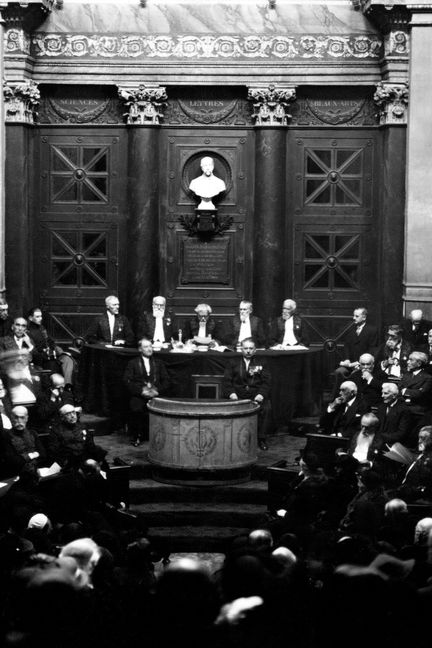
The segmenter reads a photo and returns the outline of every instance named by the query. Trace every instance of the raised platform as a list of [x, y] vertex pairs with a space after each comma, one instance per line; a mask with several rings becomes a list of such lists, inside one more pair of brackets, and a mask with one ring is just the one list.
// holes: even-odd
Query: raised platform
[[131, 465], [130, 500], [130, 511], [139, 514], [149, 531], [149, 536], [159, 548], [169, 552], [188, 551], [224, 551], [232, 538], [244, 534], [261, 525], [265, 519], [269, 501], [267, 489], [267, 468], [280, 460], [287, 461], [286, 468], [294, 473], [298, 472], [297, 458], [306, 438], [287, 434], [268, 437], [268, 452], [258, 450], [257, 462], [252, 468], [251, 480], [240, 484], [213, 485], [205, 488], [189, 485], [181, 485], [161, 483], [152, 479], [152, 466], [148, 460], [148, 444], [135, 448], [126, 434], [114, 434], [98, 437], [97, 442], [108, 450], [110, 460], [117, 456]]

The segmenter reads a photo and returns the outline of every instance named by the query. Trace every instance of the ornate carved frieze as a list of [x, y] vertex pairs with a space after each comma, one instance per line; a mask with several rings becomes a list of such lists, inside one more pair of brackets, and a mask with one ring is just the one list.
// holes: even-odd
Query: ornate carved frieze
[[167, 99], [166, 89], [163, 87], [149, 87], [141, 85], [137, 88], [128, 88], [118, 87], [118, 93], [120, 98], [124, 100], [129, 112], [124, 113], [128, 124], [143, 125], [160, 125], [160, 120], [163, 116], [162, 109], [166, 105]]
[[328, 97], [322, 95], [314, 97], [302, 97], [298, 98], [291, 108], [292, 116], [291, 125], [302, 126], [324, 126], [333, 125], [350, 127], [355, 126], [372, 126], [377, 124], [376, 108], [371, 97], [364, 96], [351, 98], [347, 97]]
[[409, 98], [408, 83], [399, 83], [381, 82], [377, 84], [376, 91], [374, 95], [374, 100], [379, 109], [379, 119], [381, 125], [405, 125], [407, 122], [407, 113]]
[[4, 82], [3, 86], [5, 113], [5, 122], [17, 122], [30, 124], [34, 124], [40, 100], [40, 92], [36, 83], [32, 81], [27, 81], [23, 83], [15, 84]]
[[168, 124], [185, 124], [189, 125], [198, 124], [213, 125], [247, 125], [252, 123], [251, 117], [252, 111], [250, 103], [242, 99], [235, 99], [227, 101], [223, 99], [217, 100], [176, 99], [170, 100], [164, 113], [164, 122]]
[[323, 62], [338, 59], [350, 60], [367, 59], [378, 59], [382, 51], [382, 40], [375, 34], [350, 35], [331, 35], [314, 34], [298, 36], [281, 36], [267, 37], [258, 35], [242, 36], [222, 35], [218, 36], [124, 35], [116, 35], [45, 33], [40, 32], [32, 37], [32, 53], [37, 58], [71, 58], [134, 59], [157, 58], [166, 60], [174, 59], [268, 59], [315, 60]]
[[254, 112], [252, 116], [256, 126], [286, 126], [291, 116], [287, 111], [290, 103], [295, 100], [296, 96], [295, 88], [281, 88], [271, 84], [266, 88], [249, 88], [248, 97], [253, 103]]
[[4, 40], [4, 50], [5, 54], [17, 54], [21, 53], [26, 55], [30, 55], [30, 47], [31, 43], [30, 38], [27, 34], [23, 29], [18, 27], [14, 28], [6, 29]]
[[392, 30], [384, 36], [384, 53], [386, 57], [408, 58], [409, 53], [409, 35], [407, 31], [401, 30]]

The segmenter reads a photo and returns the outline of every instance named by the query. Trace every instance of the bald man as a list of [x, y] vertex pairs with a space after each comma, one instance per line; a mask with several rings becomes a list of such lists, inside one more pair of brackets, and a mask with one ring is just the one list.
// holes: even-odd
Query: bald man
[[303, 323], [301, 318], [297, 313], [297, 305], [295, 301], [291, 299], [286, 299], [282, 305], [282, 312], [280, 316], [272, 320], [270, 324], [269, 343], [270, 347], [280, 345], [285, 348], [295, 347], [296, 345], [309, 346], [309, 341], [305, 332]]
[[382, 385], [387, 376], [381, 371], [380, 367], [375, 367], [374, 356], [368, 353], [364, 353], [359, 358], [359, 368], [353, 371], [350, 376], [350, 380], [357, 384], [358, 392], [365, 404], [371, 407], [377, 407], [381, 402], [381, 393]]

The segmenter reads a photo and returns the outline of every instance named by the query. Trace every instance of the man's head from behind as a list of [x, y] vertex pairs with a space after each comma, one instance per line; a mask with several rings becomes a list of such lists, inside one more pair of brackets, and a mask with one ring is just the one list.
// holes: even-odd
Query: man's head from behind
[[61, 374], [57, 373], [53, 373], [50, 377], [51, 388], [53, 389], [57, 389], [62, 392], [65, 384], [65, 380], [64, 378]]
[[420, 323], [420, 322], [423, 318], [423, 311], [420, 309], [415, 309], [410, 312], [409, 318], [411, 319], [411, 320], [413, 324]]
[[22, 406], [16, 406], [12, 409], [11, 418], [11, 422], [14, 429], [18, 431], [23, 431], [26, 427], [28, 420], [28, 411], [26, 407]]
[[113, 295], [109, 295], [111, 296], [106, 297], [105, 302], [106, 308], [108, 312], [116, 316], [119, 312], [120, 304], [119, 298]]

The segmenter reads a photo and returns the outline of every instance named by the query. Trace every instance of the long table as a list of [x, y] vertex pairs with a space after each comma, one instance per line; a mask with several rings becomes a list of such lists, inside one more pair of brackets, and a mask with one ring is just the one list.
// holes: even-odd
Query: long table
[[[322, 389], [322, 349], [275, 351], [271, 350], [257, 351], [256, 358], [264, 358], [272, 375], [271, 397], [274, 431], [287, 426], [293, 418], [313, 415], [319, 408]], [[86, 411], [101, 416], [107, 416], [114, 420], [114, 426], [125, 421], [128, 402], [128, 394], [122, 382], [122, 377], [128, 361], [139, 353], [137, 349], [108, 347], [102, 345], [84, 345], [80, 362], [79, 378], [84, 396], [83, 404]], [[236, 352], [226, 351], [222, 353], [215, 351], [184, 353], [168, 351], [155, 352], [155, 356], [165, 363], [171, 382], [169, 396], [189, 398], [194, 396], [192, 374], [223, 374], [225, 366], [232, 359], [241, 355]]]

